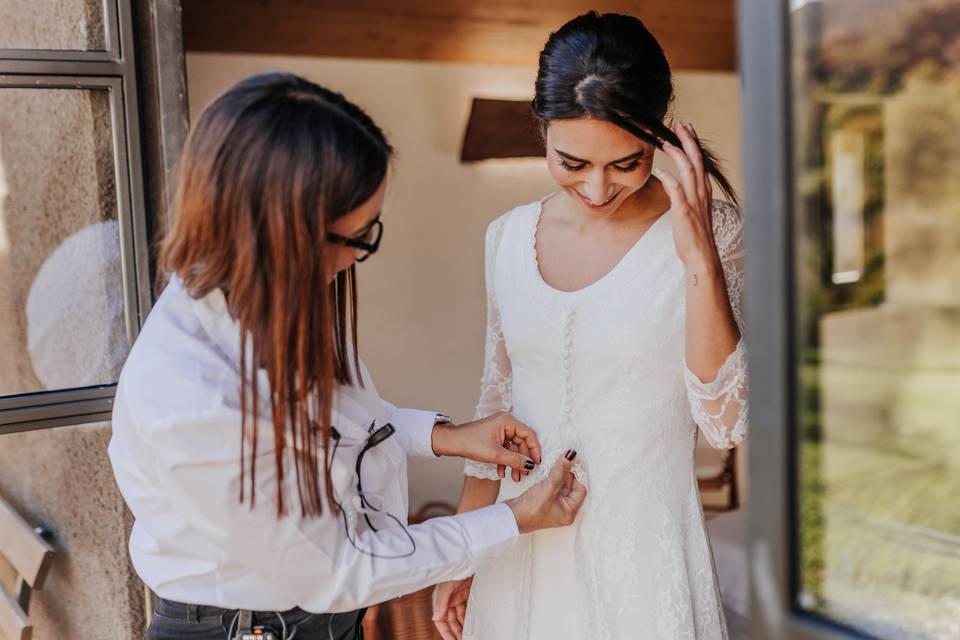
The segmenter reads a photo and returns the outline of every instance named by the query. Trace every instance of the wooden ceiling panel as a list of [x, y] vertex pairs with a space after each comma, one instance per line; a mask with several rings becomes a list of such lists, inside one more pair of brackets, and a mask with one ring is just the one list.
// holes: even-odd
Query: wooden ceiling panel
[[592, 9], [636, 15], [644, 21], [664, 47], [673, 69], [728, 71], [736, 68], [734, 0], [667, 0], [587, 2], [575, 0], [182, 0], [184, 35], [187, 50], [340, 57], [419, 60], [474, 63], [535, 65], [540, 51], [549, 33], [571, 18]]

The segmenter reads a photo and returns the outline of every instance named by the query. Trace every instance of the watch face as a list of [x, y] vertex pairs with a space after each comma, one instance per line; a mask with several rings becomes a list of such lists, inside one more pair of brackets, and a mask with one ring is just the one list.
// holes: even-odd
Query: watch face
[[445, 424], [452, 423], [452, 418], [444, 414], [438, 413], [435, 419], [435, 424]]

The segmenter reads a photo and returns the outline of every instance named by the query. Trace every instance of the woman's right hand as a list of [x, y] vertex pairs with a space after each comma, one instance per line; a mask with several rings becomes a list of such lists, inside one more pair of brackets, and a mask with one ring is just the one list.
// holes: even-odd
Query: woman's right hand
[[504, 502], [513, 510], [520, 533], [527, 533], [542, 529], [566, 526], [572, 524], [587, 494], [587, 488], [576, 479], [572, 472], [575, 451], [569, 450], [555, 464], [548, 476], [528, 489], [522, 495]]
[[433, 597], [433, 621], [443, 640], [461, 640], [468, 598], [474, 577], [470, 577], [463, 580], [457, 580], [441, 583], [434, 588]]
[[504, 478], [506, 468], [511, 467], [513, 480], [519, 482], [523, 476], [528, 475], [540, 461], [540, 444], [536, 434], [532, 429], [507, 412], [500, 412], [476, 421], [458, 426], [450, 424], [435, 426], [432, 435], [432, 444], [434, 452], [438, 455], [456, 456], [480, 462], [496, 464], [499, 477]]

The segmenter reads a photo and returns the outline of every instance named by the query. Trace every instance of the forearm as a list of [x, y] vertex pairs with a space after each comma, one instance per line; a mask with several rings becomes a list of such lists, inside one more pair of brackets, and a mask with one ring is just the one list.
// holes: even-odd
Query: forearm
[[[331, 606], [318, 606], [313, 610], [334, 611], [349, 611], [400, 596], [440, 582], [463, 579], [474, 574], [479, 567], [505, 553], [519, 534], [518, 518], [507, 505], [496, 505], [484, 509], [450, 517], [432, 518], [423, 523], [405, 527], [388, 527], [380, 531], [367, 530], [357, 534], [355, 543], [342, 546], [338, 555], [331, 558], [327, 565], [334, 569], [321, 580], [317, 580], [316, 565], [299, 557], [292, 557], [283, 575], [295, 574], [301, 577], [304, 591], [319, 590], [336, 598]], [[308, 578], [312, 570], [314, 579]]]
[[469, 476], [465, 476], [464, 485], [457, 513], [462, 513], [475, 510], [496, 503], [499, 493], [501, 481], [477, 478]]
[[712, 381], [730, 354], [735, 350], [740, 338], [740, 333], [733, 315], [722, 265], [718, 257], [712, 256], [694, 265], [686, 265], [686, 301], [685, 356], [686, 363], [691, 372], [704, 382]]

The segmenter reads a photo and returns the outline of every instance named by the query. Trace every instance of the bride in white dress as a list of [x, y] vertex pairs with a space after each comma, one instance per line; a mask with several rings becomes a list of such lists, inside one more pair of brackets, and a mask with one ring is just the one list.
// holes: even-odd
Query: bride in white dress
[[[703, 146], [691, 125], [663, 125], [672, 94], [669, 67], [656, 41], [635, 17], [589, 14], [572, 20], [551, 36], [542, 54], [533, 107], [544, 128], [549, 169], [561, 189], [540, 201], [518, 207], [491, 223], [485, 239], [488, 319], [485, 367], [477, 415], [507, 410], [537, 431], [543, 450], [542, 462], [531, 475], [503, 483], [498, 468], [468, 463], [461, 512], [513, 497], [538, 480], [569, 447], [579, 452], [574, 471], [591, 493], [573, 527], [539, 532], [519, 540], [509, 554], [467, 580], [440, 584], [434, 594], [434, 620], [443, 637], [487, 640], [646, 639], [721, 640], [727, 636], [694, 470], [694, 448], [699, 432], [713, 447], [730, 448], [745, 438], [747, 408], [746, 354], [741, 336], [741, 217], [735, 206], [712, 198], [711, 177], [733, 203], [736, 197], [711, 154]], [[652, 170], [653, 154], [660, 149], [674, 161], [674, 172]]]

